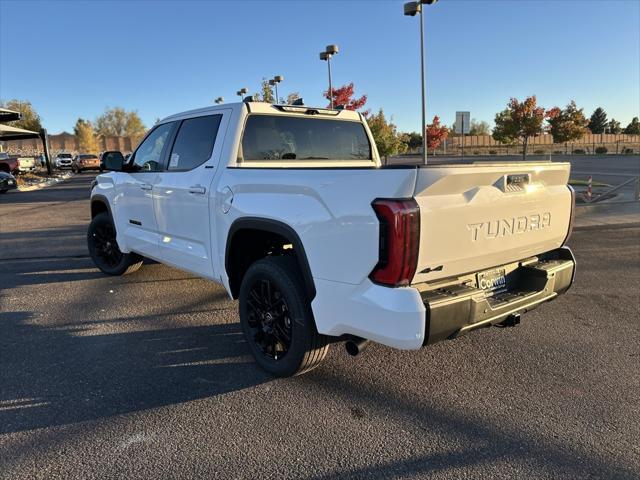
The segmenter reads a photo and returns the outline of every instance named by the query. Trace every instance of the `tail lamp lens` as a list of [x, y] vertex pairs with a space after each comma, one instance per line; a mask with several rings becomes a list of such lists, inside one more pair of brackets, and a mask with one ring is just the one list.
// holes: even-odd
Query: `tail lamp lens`
[[420, 233], [420, 221], [419, 208], [414, 199], [401, 200], [391, 199], [379, 199], [374, 201], [372, 205], [380, 222], [379, 253], [379, 259], [378, 263], [370, 275], [371, 280], [377, 283], [393, 287], [409, 285], [415, 274], [417, 265]]

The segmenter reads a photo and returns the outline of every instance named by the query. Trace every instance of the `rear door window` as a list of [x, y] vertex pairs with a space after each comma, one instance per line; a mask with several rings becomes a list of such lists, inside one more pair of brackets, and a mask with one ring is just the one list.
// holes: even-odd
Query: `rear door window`
[[240, 161], [278, 161], [345, 160], [352, 161], [372, 159], [371, 146], [364, 127], [359, 121], [334, 120], [277, 115], [250, 115], [247, 120], [243, 137]]
[[191, 170], [199, 166], [205, 162], [211, 157], [216, 137], [222, 117], [222, 115], [211, 115], [187, 119], [182, 122], [177, 133], [176, 138], [169, 158], [168, 171], [186, 171]]

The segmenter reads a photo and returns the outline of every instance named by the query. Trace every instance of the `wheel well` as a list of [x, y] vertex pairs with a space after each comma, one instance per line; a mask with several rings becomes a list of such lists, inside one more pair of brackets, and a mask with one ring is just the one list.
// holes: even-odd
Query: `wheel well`
[[226, 248], [225, 265], [233, 298], [237, 298], [243, 278], [250, 265], [256, 261], [268, 256], [290, 255], [295, 257], [306, 290], [310, 301], [315, 297], [315, 288], [306, 256], [301, 241], [293, 229], [281, 223], [262, 219], [254, 220], [236, 221], [230, 229]]
[[93, 218], [99, 214], [105, 212], [109, 212], [109, 210], [107, 206], [103, 201], [99, 200], [95, 200], [91, 202], [91, 218]]

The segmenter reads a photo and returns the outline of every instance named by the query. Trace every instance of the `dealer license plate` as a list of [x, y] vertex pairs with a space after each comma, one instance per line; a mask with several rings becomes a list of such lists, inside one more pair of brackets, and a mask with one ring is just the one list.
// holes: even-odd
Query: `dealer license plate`
[[506, 273], [504, 268], [499, 268], [477, 273], [477, 284], [479, 288], [488, 292], [495, 293], [504, 292], [507, 288], [507, 280]]

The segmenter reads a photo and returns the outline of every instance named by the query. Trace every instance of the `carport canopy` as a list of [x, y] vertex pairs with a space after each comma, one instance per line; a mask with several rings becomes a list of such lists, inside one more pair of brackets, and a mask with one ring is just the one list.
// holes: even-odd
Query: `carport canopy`
[[45, 129], [41, 129], [40, 132], [36, 132], [7, 125], [3, 125], [3, 122], [7, 122], [21, 119], [21, 114], [18, 112], [2, 108], [0, 108], [0, 141], [22, 140], [27, 139], [39, 138], [42, 142], [48, 174], [51, 174], [51, 168], [47, 133]]
[[42, 138], [39, 132], [32, 131], [15, 127], [0, 124], [0, 141], [20, 140], [25, 139], [38, 138]]
[[18, 120], [21, 118], [21, 114], [18, 112], [2, 108], [0, 108], [0, 123], [4, 123], [10, 121]]

